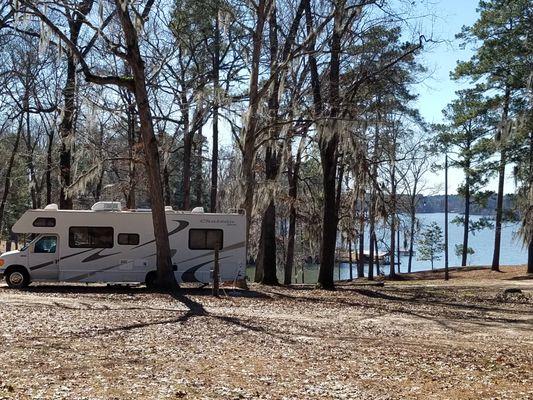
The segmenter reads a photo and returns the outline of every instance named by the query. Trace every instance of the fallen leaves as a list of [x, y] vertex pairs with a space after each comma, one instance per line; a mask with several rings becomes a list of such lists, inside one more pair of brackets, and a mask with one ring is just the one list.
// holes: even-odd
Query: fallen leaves
[[486, 285], [477, 271], [475, 279], [461, 278], [448, 285], [425, 281], [388, 283], [383, 287], [345, 285], [335, 292], [253, 286], [250, 291], [217, 299], [210, 296], [210, 290], [185, 289], [181, 299], [149, 292], [141, 288], [126, 289], [76, 285], [44, 285], [16, 292], [0, 285], [0, 398], [33, 399], [350, 399], [451, 398], [526, 398], [531, 395], [533, 360], [531, 282], [519, 281], [521, 293], [513, 292], [502, 297], [503, 289], [509, 285], [502, 274], [501, 285], [492, 278]]

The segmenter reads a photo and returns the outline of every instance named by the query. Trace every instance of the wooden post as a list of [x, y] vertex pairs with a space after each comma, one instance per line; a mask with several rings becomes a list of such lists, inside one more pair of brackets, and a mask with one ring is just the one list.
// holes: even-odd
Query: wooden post
[[219, 247], [215, 245], [214, 254], [214, 260], [213, 281], [213, 295], [216, 297], [220, 296], [219, 295], [219, 285], [220, 281], [219, 270]]

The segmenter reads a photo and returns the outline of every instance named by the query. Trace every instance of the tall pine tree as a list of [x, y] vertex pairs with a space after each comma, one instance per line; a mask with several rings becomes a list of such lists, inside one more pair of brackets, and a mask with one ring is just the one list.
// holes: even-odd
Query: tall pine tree
[[513, 127], [513, 120], [523, 107], [524, 92], [531, 69], [531, 48], [530, 44], [533, 30], [533, 16], [531, 2], [527, 0], [493, 0], [489, 1], [480, 1], [478, 9], [480, 16], [473, 26], [464, 28], [457, 37], [463, 40], [465, 45], [473, 44], [476, 51], [469, 61], [459, 62], [453, 74], [456, 79], [469, 78], [476, 86], [476, 90], [484, 94], [500, 116], [493, 139], [500, 158], [497, 168], [498, 174], [498, 189], [495, 228], [494, 250], [492, 264], [492, 270], [499, 270], [500, 258], [501, 228], [503, 216], [503, 201], [506, 163], [508, 163], [510, 147], [518, 142], [508, 139]]

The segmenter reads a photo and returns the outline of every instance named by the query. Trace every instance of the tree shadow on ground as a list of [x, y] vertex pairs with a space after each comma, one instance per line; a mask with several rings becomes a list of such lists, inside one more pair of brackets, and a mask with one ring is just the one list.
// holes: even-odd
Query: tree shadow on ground
[[[11, 289], [5, 286], [5, 290], [10, 290], [31, 293], [48, 293], [53, 294], [57, 293], [66, 294], [128, 294], [132, 295], [141, 294], [160, 294], [165, 295], [166, 293], [151, 289], [139, 284], [127, 285], [77, 284], [44, 284], [32, 285], [23, 289]], [[264, 298], [270, 298], [270, 296], [260, 292], [236, 288], [221, 288], [220, 292], [222, 297]], [[205, 296], [212, 296], [212, 289], [205, 287], [182, 287], [177, 290], [182, 295]]]
[[[155, 320], [99, 329], [86, 330], [82, 332], [73, 333], [72, 336], [77, 337], [92, 337], [111, 334], [117, 332], [125, 332], [155, 326], [184, 323], [195, 317], [202, 317], [215, 319], [238, 327], [244, 330], [269, 334], [263, 327], [249, 323], [238, 317], [214, 314], [208, 311], [203, 304], [189, 296], [202, 296], [211, 295], [211, 289], [193, 288], [175, 289], [169, 293], [171, 297], [181, 304], [185, 306], [186, 310], [159, 309], [162, 311], [183, 313], [179, 317], [160, 319]], [[241, 296], [254, 297], [270, 297], [260, 293], [251, 291], [241, 291]], [[144, 309], [151, 310], [159, 310], [148, 307], [135, 307], [134, 309], [140, 310]], [[133, 310], [130, 307], [126, 310]], [[59, 306], [64, 307], [61, 303]]]
[[[482, 306], [461, 302], [447, 301], [443, 299], [422, 297], [416, 292], [410, 296], [404, 297], [388, 293], [383, 290], [373, 290], [361, 288], [344, 288], [343, 291], [354, 292], [366, 297], [386, 301], [385, 303], [376, 303], [370, 304], [352, 299], [332, 297], [293, 296], [289, 294], [271, 291], [272, 294], [288, 300], [305, 302], [339, 304], [350, 307], [368, 308], [389, 314], [395, 313], [411, 315], [423, 319], [433, 321], [444, 327], [460, 332], [458, 328], [452, 326], [449, 322], [469, 323], [486, 326], [505, 324], [513, 324], [516, 329], [518, 324], [528, 324], [525, 320], [487, 315], [492, 312], [502, 312], [514, 314], [523, 314], [523, 310], [516, 310], [496, 307]], [[422, 305], [440, 306], [445, 309], [435, 309], [413, 310], [412, 306], [424, 306]]]
[[76, 284], [41, 284], [37, 285], [32, 285], [23, 289], [13, 289], [18, 290], [23, 293], [48, 293], [52, 294], [56, 293], [67, 294], [135, 294], [150, 293], [151, 291], [144, 286], [136, 285], [127, 286], [125, 285], [108, 285], [90, 284], [86, 285]]
[[514, 281], [529, 280], [533, 280], [533, 274], [528, 274], [528, 275], [512, 277], [513, 278], [507, 278], [506, 280]]

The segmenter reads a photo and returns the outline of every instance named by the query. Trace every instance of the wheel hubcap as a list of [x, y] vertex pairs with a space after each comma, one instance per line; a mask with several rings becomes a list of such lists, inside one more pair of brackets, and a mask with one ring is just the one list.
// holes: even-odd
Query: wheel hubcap
[[19, 272], [15, 272], [10, 275], [10, 280], [12, 284], [17, 285], [18, 285], [22, 283], [24, 278], [22, 274]]

